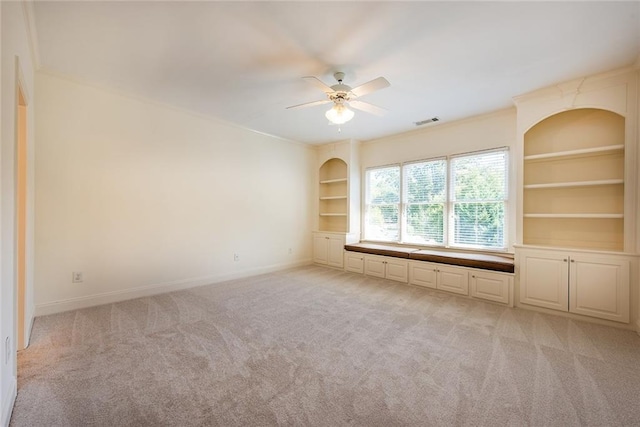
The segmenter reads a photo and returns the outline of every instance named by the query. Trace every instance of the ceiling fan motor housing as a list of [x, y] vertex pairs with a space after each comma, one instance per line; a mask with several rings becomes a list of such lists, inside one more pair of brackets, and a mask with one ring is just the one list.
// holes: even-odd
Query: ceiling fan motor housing
[[342, 83], [345, 75], [342, 71], [334, 73], [334, 77], [339, 83], [330, 87], [335, 92], [331, 94], [330, 93], [329, 97], [333, 102], [339, 103], [348, 102], [353, 95], [351, 92], [352, 88], [349, 86]]

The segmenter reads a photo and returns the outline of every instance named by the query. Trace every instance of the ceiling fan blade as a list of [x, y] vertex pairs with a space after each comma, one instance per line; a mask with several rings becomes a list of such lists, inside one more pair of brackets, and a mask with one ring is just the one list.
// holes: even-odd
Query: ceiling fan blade
[[320, 105], [332, 102], [333, 101], [326, 99], [328, 100], [322, 100], [305, 103], [286, 107], [286, 109], [293, 109], [300, 108], [309, 107], [317, 105]]
[[379, 116], [384, 116], [387, 112], [387, 110], [365, 102], [355, 100], [349, 102], [350, 106], [356, 109], [369, 113]]
[[314, 85], [327, 94], [331, 94], [335, 91], [330, 87], [317, 78], [313, 76], [306, 76], [308, 77], [303, 77], [303, 79], [310, 83]]
[[350, 90], [354, 95], [359, 97], [370, 93], [390, 86], [390, 83], [383, 77], [379, 77]]

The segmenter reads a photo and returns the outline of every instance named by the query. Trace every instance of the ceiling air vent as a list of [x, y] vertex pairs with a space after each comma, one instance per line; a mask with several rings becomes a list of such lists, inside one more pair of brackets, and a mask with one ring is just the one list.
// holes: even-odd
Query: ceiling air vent
[[416, 122], [415, 123], [416, 126], [419, 126], [431, 123], [437, 122], [440, 120], [439, 117], [436, 116], [431, 118]]

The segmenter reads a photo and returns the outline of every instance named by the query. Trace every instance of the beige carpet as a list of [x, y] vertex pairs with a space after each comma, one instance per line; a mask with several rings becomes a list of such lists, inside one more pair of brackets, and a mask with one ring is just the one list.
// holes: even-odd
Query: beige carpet
[[35, 322], [31, 346], [19, 355], [19, 392], [12, 419], [12, 426], [218, 425], [223, 426], [273, 425], [358, 426], [429, 425], [604, 426], [640, 424], [640, 338], [636, 333], [477, 301], [379, 279], [312, 266], [194, 289], [39, 318]]

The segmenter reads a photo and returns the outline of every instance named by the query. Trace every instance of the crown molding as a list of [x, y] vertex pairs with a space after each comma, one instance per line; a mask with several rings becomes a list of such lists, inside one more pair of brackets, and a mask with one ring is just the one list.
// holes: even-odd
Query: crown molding
[[40, 54], [39, 53], [38, 39], [35, 21], [35, 17], [34, 4], [33, 0], [21, 0], [23, 11], [30, 49], [31, 53], [31, 57], [35, 71], [41, 68]]

